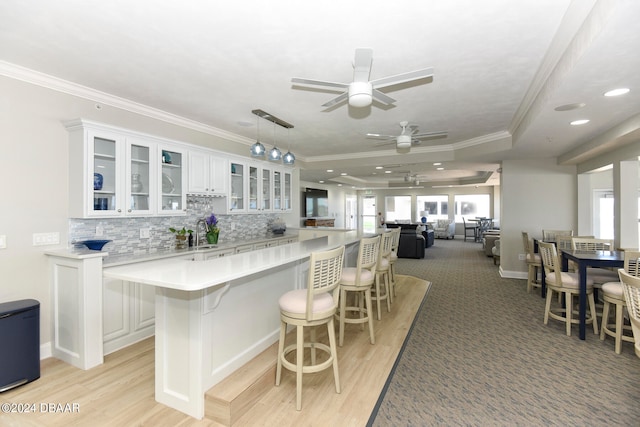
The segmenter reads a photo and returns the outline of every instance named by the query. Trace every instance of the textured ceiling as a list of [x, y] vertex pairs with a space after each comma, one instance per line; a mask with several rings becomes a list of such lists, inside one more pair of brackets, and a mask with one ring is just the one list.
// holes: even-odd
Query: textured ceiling
[[[638, 139], [629, 135], [638, 129], [640, 82], [640, 29], [635, 22], [640, 15], [640, 2], [633, 0], [486, 0], [437, 0], [344, 2], [254, 1], [215, 2], [200, 0], [177, 2], [142, 0], [69, 0], [54, 3], [44, 0], [3, 0], [0, 4], [0, 71], [16, 65], [154, 108], [235, 135], [238, 142], [250, 145], [257, 137], [256, 118], [250, 111], [258, 107], [296, 126], [288, 132], [261, 120], [260, 139], [269, 149], [274, 143], [297, 154], [302, 180], [336, 180], [362, 188], [401, 183], [408, 172], [425, 184], [494, 184], [496, 178], [488, 179], [505, 158], [564, 156], [566, 163], [596, 155], [600, 147], [612, 147]], [[353, 108], [344, 103], [325, 110], [321, 105], [336, 96], [336, 92], [291, 85], [292, 76], [347, 83], [353, 78], [352, 60], [357, 47], [373, 48], [371, 80], [433, 66], [434, 80], [402, 84], [382, 90], [398, 101], [391, 107], [376, 103], [366, 108]], [[401, 120], [418, 126], [419, 132], [448, 131], [448, 137], [426, 141], [405, 154], [366, 137], [366, 133], [399, 134]], [[603, 98], [604, 91], [620, 86], [631, 87], [630, 94], [617, 98]], [[558, 112], [554, 107], [584, 101], [582, 109]], [[569, 120], [590, 117], [591, 123], [580, 127], [569, 126]], [[444, 171], [435, 171], [434, 162], [443, 162]], [[632, 124], [618, 129], [625, 120]]]

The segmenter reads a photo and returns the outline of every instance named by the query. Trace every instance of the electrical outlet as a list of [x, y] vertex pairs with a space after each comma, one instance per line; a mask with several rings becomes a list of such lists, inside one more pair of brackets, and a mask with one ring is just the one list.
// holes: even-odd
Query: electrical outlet
[[6, 235], [0, 235], [0, 249], [5, 249], [7, 247], [6, 240]]
[[59, 232], [50, 232], [48, 233], [33, 233], [33, 246], [55, 245], [60, 243], [60, 237]]
[[526, 255], [524, 254], [519, 254], [518, 257], [519, 260], [522, 261], [526, 260]]
[[150, 228], [141, 228], [140, 231], [140, 238], [150, 238]]
[[97, 227], [96, 225], [95, 235], [98, 237], [100, 237], [104, 235], [104, 228], [102, 226], [98, 225]]

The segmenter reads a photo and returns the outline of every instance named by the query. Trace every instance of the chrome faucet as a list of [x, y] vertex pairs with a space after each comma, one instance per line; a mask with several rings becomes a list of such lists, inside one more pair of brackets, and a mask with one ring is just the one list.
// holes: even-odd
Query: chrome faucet
[[202, 223], [204, 227], [205, 233], [206, 234], [207, 227], [205, 218], [202, 218], [197, 221], [195, 229], [196, 234], [195, 237], [195, 245], [196, 249], [199, 246], [201, 237], [200, 236], [200, 224]]

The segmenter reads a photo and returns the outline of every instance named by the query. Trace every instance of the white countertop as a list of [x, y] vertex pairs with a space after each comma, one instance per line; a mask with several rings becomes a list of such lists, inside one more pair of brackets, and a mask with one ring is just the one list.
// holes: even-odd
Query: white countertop
[[347, 233], [327, 236], [296, 243], [251, 251], [230, 256], [203, 261], [195, 261], [176, 258], [163, 259], [118, 266], [105, 266], [103, 270], [103, 276], [113, 278], [174, 289], [189, 291], [197, 291], [267, 270], [275, 267], [306, 258], [314, 251], [321, 251], [359, 241], [360, 237], [355, 231]]

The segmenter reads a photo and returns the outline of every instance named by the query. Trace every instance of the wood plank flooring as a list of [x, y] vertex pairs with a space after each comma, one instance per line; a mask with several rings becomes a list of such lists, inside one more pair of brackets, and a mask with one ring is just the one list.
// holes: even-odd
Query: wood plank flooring
[[[41, 365], [41, 378], [22, 387], [0, 394], [0, 404], [14, 404], [15, 412], [0, 411], [0, 425], [26, 427], [88, 426], [221, 426], [218, 422], [209, 419], [197, 420], [156, 402], [154, 398], [154, 340], [151, 338], [106, 356], [104, 364], [85, 372], [56, 359], [45, 359]], [[233, 426], [277, 425], [281, 427], [288, 426], [318, 425], [364, 426], [368, 420], [422, 300], [428, 288], [428, 282], [408, 276], [398, 275], [397, 295], [390, 314], [383, 308], [382, 320], [375, 322], [376, 345], [370, 345], [367, 331], [362, 331], [358, 325], [346, 325], [345, 345], [338, 350], [342, 393], [336, 395], [331, 368], [320, 373], [304, 375], [302, 411], [295, 411], [295, 373], [284, 370], [280, 387], [274, 387], [274, 377], [269, 381], [263, 378], [260, 386], [263, 390], [249, 409], [241, 408], [242, 413], [235, 415]], [[252, 369], [250, 361], [237, 375], [244, 375]], [[275, 364], [275, 346], [266, 351], [272, 351]], [[26, 412], [25, 407], [32, 409], [35, 404], [35, 412]], [[54, 404], [59, 410], [54, 412], [49, 404]]]

